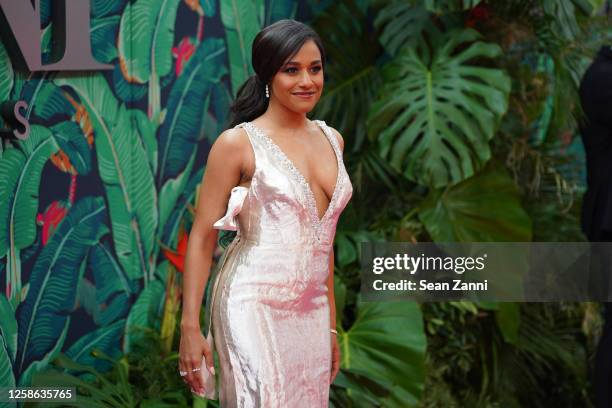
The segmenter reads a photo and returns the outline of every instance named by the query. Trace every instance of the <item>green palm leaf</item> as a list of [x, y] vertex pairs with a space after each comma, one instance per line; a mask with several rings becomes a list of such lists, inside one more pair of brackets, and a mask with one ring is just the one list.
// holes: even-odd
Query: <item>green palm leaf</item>
[[118, 262], [115, 258], [109, 245], [99, 242], [90, 249], [87, 266], [94, 278], [95, 285], [94, 290], [94, 299], [88, 299], [89, 305], [89, 309], [93, 312], [93, 316], [95, 323], [101, 326], [105, 326], [118, 319], [126, 316], [130, 307], [130, 299], [132, 294], [138, 290], [136, 286], [136, 281], [129, 281], [125, 273]]
[[203, 166], [191, 176], [191, 177], [180, 193], [173, 208], [168, 220], [163, 227], [163, 234], [161, 238], [165, 245], [170, 247], [175, 248], [178, 242], [178, 232], [182, 221], [185, 215], [188, 211], [188, 206], [194, 203], [197, 185], [202, 181], [203, 174], [205, 170], [205, 166]]
[[121, 319], [107, 326], [103, 326], [91, 332], [80, 338], [69, 347], [65, 354], [74, 361], [83, 364], [93, 367], [97, 370], [101, 371], [105, 371], [111, 366], [110, 362], [94, 357], [91, 352], [96, 348], [111, 356], [118, 357], [120, 353], [120, 341], [125, 324], [125, 319]]
[[9, 356], [11, 361], [15, 361], [17, 350], [17, 322], [15, 319], [15, 312], [9, 301], [4, 295], [0, 294], [0, 333], [2, 338], [2, 342]]
[[157, 180], [159, 189], [169, 178], [176, 178], [185, 168], [196, 146], [202, 121], [203, 108], [217, 82], [227, 73], [224, 63], [226, 50], [222, 39], [206, 39], [199, 46], [195, 54], [189, 61], [181, 75], [174, 84], [168, 100], [167, 113], [159, 134], [159, 146], [158, 173]]
[[14, 80], [12, 64], [4, 45], [0, 41], [0, 66], [4, 67], [0, 72], [0, 100], [3, 101], [7, 100], [10, 94], [13, 84]]
[[133, 304], [128, 316], [125, 327], [125, 334], [123, 344], [123, 352], [126, 353], [133, 349], [134, 345], [141, 343], [143, 338], [145, 338], [145, 331], [155, 327], [159, 328], [159, 317], [162, 311], [164, 303], [164, 294], [165, 290], [164, 285], [160, 280], [154, 280], [146, 287], [141, 292], [135, 303]]
[[92, 0], [90, 3], [90, 13], [93, 18], [99, 18], [119, 13], [124, 7], [128, 0], [116, 0], [112, 1], [104, 0]]
[[250, 75], [252, 71], [251, 66], [251, 45], [254, 38], [261, 28], [263, 7], [263, 2], [256, 0], [220, 0], [220, 9], [221, 19], [226, 31], [226, 38], [230, 70], [232, 94], [236, 95], [237, 91]]
[[118, 15], [113, 15], [108, 17], [93, 19], [91, 23], [90, 33], [91, 39], [93, 57], [98, 61], [104, 63], [109, 63], [117, 57], [117, 50], [115, 43], [119, 26], [120, 18]]
[[[4, 387], [15, 388], [16, 384], [10, 357], [4, 340], [3, 335], [0, 335], [0, 383]], [[6, 401], [0, 401], [0, 408], [15, 407], [17, 403]]]
[[519, 192], [514, 182], [500, 165], [492, 163], [477, 175], [454, 186], [441, 190], [433, 190], [422, 203], [418, 215], [434, 242], [481, 242], [494, 241], [523, 242], [531, 240], [531, 220], [521, 205]]
[[[13, 363], [16, 357], [17, 345], [17, 324], [12, 306], [4, 295], [0, 293], [0, 384], [6, 387], [15, 387], [16, 383], [13, 368]], [[15, 407], [16, 403], [0, 401], [0, 408]]]
[[71, 163], [79, 175], [87, 175], [91, 170], [92, 159], [91, 149], [83, 132], [79, 125], [74, 122], [64, 121], [50, 127], [53, 136], [57, 144], [68, 157]]
[[34, 78], [29, 78], [24, 81], [20, 80], [13, 90], [13, 99], [23, 100], [28, 103], [28, 108], [25, 116], [28, 120], [33, 113], [38, 117], [45, 120], [52, 120], [56, 115], [63, 116], [71, 116], [75, 113], [75, 109], [58, 86], [49, 80], [47, 72], [40, 74], [33, 74]]
[[390, 160], [390, 164], [409, 179], [424, 185], [439, 187], [456, 183], [473, 175], [490, 158], [489, 140], [493, 137], [502, 115], [506, 112], [511, 81], [504, 72], [498, 69], [470, 65], [467, 61], [477, 58], [498, 56], [501, 51], [499, 46], [476, 41], [481, 35], [469, 28], [442, 33], [433, 32], [431, 37], [432, 49], [428, 49], [428, 42], [423, 40], [415, 47], [404, 47], [400, 54], [383, 68], [384, 86], [377, 101], [371, 108], [368, 123], [370, 136], [379, 140], [380, 155]]
[[172, 66], [172, 56], [171, 51], [174, 39], [174, 28], [179, 0], [139, 0], [127, 4], [122, 14], [117, 42], [119, 58], [128, 81], [143, 84], [150, 80], [157, 79], [170, 73]]
[[118, 104], [103, 77], [97, 73], [85, 76], [67, 76], [56, 80], [59, 85], [70, 86], [78, 95], [88, 111], [94, 130], [99, 173], [104, 184], [108, 201], [114, 243], [119, 261], [131, 280], [151, 274], [155, 232], [157, 227], [157, 197], [148, 157], [141, 140], [132, 133], [130, 114], [123, 104]]
[[15, 371], [20, 374], [19, 381], [21, 385], [29, 384], [31, 375], [49, 362], [62, 347], [70, 320], [70, 313], [75, 309], [76, 291], [79, 275], [79, 268], [91, 245], [98, 241], [100, 237], [108, 232], [105, 222], [107, 216], [104, 201], [101, 197], [85, 197], [74, 205], [42, 251], [36, 261], [30, 278], [28, 295], [17, 310], [18, 332], [18, 349], [15, 364]]
[[36, 216], [38, 209], [38, 194], [41, 175], [43, 167], [51, 155], [57, 151], [58, 147], [48, 128], [32, 124], [30, 135], [26, 140], [15, 142], [16, 148], [6, 149], [0, 162], [0, 220], [2, 220], [3, 230], [0, 236], [0, 257], [4, 256], [8, 250], [18, 250], [28, 247], [36, 240]]
[[[412, 302], [359, 302], [357, 319], [348, 331], [339, 333], [339, 343], [342, 361], [341, 366], [346, 369], [357, 370], [362, 373], [367, 373], [371, 378], [375, 378], [380, 382], [392, 385], [391, 398], [399, 393], [405, 396], [404, 402], [409, 401], [415, 402], [419, 400], [424, 384], [424, 360], [426, 345], [426, 340], [423, 328], [421, 312], [417, 304]], [[351, 391], [356, 393], [358, 399], [359, 391], [355, 389]]]

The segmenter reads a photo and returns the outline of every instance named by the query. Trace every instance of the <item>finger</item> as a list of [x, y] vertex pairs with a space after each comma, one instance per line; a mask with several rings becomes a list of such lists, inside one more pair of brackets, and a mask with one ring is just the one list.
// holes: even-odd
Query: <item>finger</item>
[[202, 367], [202, 356], [200, 355], [199, 359], [192, 362], [193, 366], [192, 370], [198, 367], [200, 370], [192, 372], [193, 383], [193, 388], [199, 393], [203, 393], [205, 389], [201, 371], [203, 369], [207, 369], [204, 367]]
[[181, 357], [179, 360], [179, 376], [180, 374], [182, 380], [187, 384], [189, 384], [189, 381], [187, 375], [181, 375], [181, 372], [187, 372], [188, 374], [189, 370], [185, 358]]
[[186, 369], [185, 370], [187, 373], [185, 377], [184, 377], [189, 385], [192, 391], [197, 392], [199, 391], [197, 384], [197, 372], [193, 372], [193, 368], [197, 366], [193, 363], [194, 359], [189, 359], [186, 365]]
[[205, 347], [203, 352], [205, 360], [206, 366], [206, 367], [212, 375], [215, 375], [214, 362], [213, 355], [211, 349], [207, 347]]

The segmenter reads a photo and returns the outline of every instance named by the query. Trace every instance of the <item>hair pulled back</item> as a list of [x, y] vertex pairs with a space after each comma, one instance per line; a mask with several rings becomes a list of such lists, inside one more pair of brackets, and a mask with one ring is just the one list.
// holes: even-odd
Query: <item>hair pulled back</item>
[[265, 95], [265, 85], [270, 83], [275, 75], [286, 61], [292, 58], [307, 40], [313, 40], [319, 49], [323, 68], [325, 68], [325, 56], [323, 44], [318, 34], [307, 25], [292, 19], [282, 19], [264, 28], [255, 36], [252, 46], [252, 65], [255, 73], [244, 82], [237, 92], [236, 98], [230, 107], [230, 116], [229, 129], [240, 123], [253, 120], [265, 112], [270, 101]]

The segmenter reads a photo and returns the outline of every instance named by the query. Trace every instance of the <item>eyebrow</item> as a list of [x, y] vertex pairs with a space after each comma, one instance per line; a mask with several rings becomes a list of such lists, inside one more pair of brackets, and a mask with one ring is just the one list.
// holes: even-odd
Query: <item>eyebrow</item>
[[[300, 65], [299, 62], [295, 61], [290, 61], [285, 64], [286, 65]], [[313, 60], [310, 65], [317, 64], [317, 63], [321, 63], [321, 60]]]

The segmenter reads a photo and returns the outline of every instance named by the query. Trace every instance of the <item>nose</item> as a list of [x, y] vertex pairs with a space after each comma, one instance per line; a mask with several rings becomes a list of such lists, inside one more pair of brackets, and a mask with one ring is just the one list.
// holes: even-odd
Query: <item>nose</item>
[[300, 86], [306, 87], [310, 87], [313, 83], [312, 79], [308, 70], [304, 70], [301, 76], [300, 75], [300, 80], [299, 82]]

